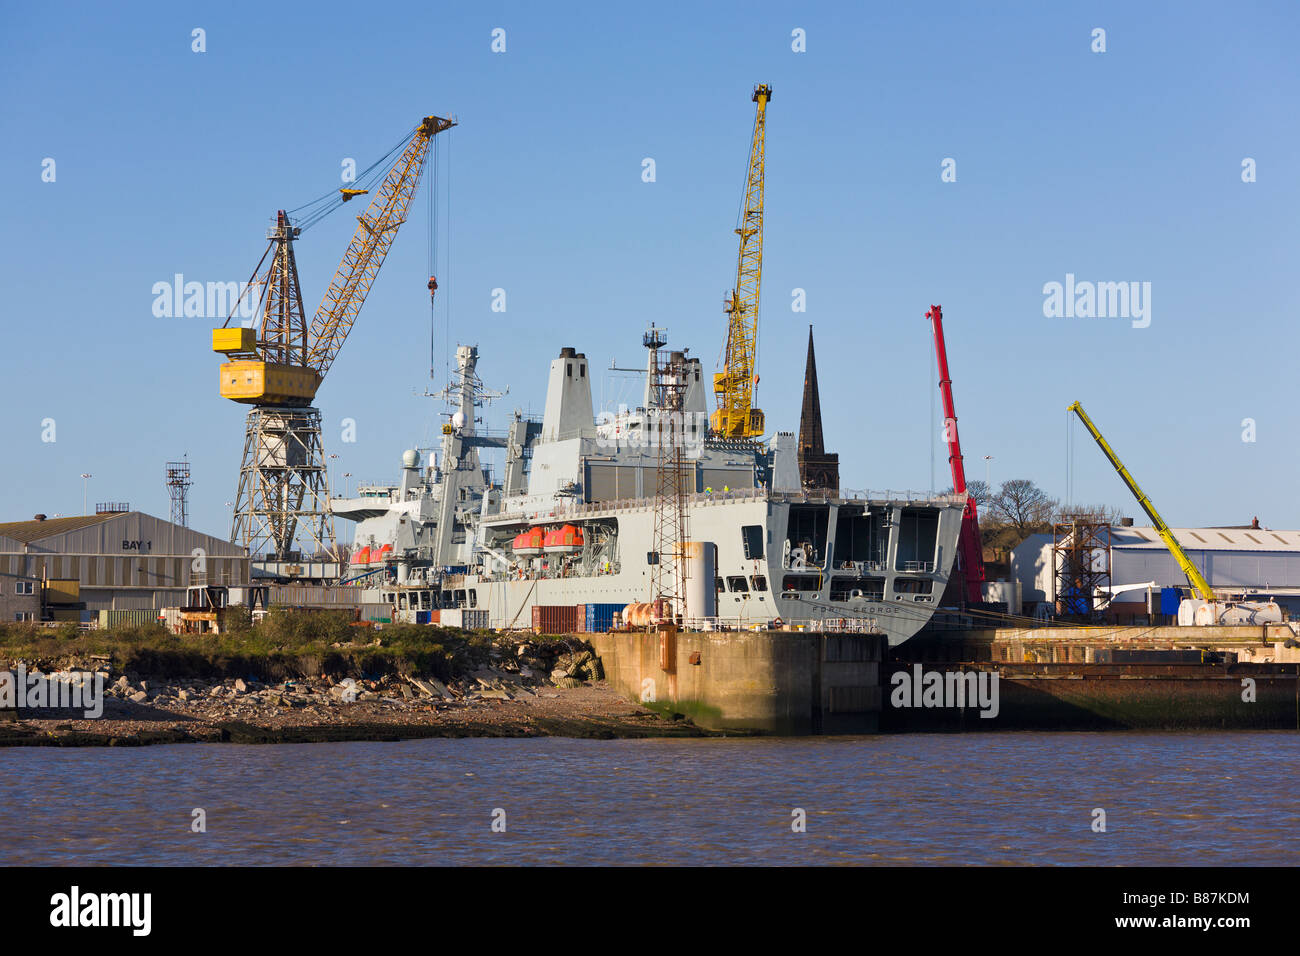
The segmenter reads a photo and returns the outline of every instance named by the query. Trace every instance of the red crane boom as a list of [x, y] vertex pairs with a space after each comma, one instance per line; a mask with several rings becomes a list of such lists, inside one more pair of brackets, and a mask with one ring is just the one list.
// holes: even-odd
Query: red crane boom
[[968, 494], [960, 443], [943, 331], [941, 306], [933, 304], [925, 316], [931, 320], [939, 373], [939, 387], [943, 402], [945, 418], [944, 434], [949, 448], [949, 460], [955, 494], [967, 495], [958, 545], [958, 549], [965, 580], [967, 603], [979, 603], [983, 600], [982, 588], [985, 576], [976, 502], [973, 496]]

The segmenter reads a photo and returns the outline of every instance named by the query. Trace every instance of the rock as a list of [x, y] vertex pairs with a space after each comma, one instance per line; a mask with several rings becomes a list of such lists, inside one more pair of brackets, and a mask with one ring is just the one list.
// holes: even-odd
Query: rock
[[414, 692], [409, 685], [401, 685], [400, 690], [401, 694], [404, 699], [409, 700], [414, 698]]
[[557, 682], [570, 678], [570, 673], [568, 669], [564, 668], [557, 668], [550, 673], [551, 680]]
[[136, 691], [130, 695], [130, 699], [133, 703], [142, 704], [148, 700], [148, 694], [144, 691]]
[[236, 679], [234, 683], [234, 690], [238, 693], [243, 693], [247, 692], [248, 688], [245, 682], [241, 679]]
[[223, 696], [224, 688], [218, 685], [211, 688], [207, 695], [214, 698]]
[[485, 688], [476, 696], [486, 699], [513, 700], [513, 698], [509, 693], [504, 690], [498, 689], [491, 689]]
[[190, 699], [190, 695], [188, 691], [184, 689], [182, 689], [177, 692], [177, 699], [183, 701], [187, 701]]
[[113, 687], [119, 690], [124, 690], [128, 689], [130, 685], [129, 682], [125, 676], [121, 676], [114, 682]]

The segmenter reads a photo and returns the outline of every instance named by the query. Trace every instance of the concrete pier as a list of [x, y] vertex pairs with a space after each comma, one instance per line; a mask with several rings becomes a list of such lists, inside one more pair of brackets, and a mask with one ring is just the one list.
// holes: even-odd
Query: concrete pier
[[683, 714], [706, 729], [788, 735], [876, 732], [882, 700], [879, 680], [886, 641], [882, 635], [765, 631], [726, 632], [610, 633], [584, 634], [602, 660], [606, 679], [624, 695], [666, 712]]

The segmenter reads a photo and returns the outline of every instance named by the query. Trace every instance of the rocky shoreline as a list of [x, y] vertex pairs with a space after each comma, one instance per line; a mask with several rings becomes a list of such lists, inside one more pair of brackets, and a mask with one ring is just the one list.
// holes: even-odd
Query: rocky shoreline
[[490, 662], [446, 683], [429, 674], [335, 675], [304, 676], [273, 682], [238, 676], [174, 678], [114, 670], [111, 661], [9, 661], [8, 669], [22, 664], [29, 676], [88, 671], [104, 675], [103, 714], [87, 720], [82, 711], [22, 707], [0, 712], [0, 746], [114, 746], [188, 742], [287, 743], [338, 741], [386, 741], [426, 737], [550, 737], [607, 738], [705, 736], [709, 734], [678, 715], [665, 716], [625, 699], [603, 683], [599, 660], [589, 648], [523, 641], [494, 644]]

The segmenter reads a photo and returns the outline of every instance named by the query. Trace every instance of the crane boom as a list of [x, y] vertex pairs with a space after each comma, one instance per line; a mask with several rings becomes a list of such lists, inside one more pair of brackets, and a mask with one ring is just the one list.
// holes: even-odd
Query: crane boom
[[1080, 402], [1076, 401], [1068, 407], [1082, 422], [1151, 521], [1157, 532], [1187, 578], [1192, 588], [1200, 599], [1212, 602], [1216, 599], [1212, 587], [1187, 555], [1149, 498], [1143, 491], [1085, 412]]
[[756, 372], [758, 321], [762, 263], [765, 170], [765, 128], [766, 106], [772, 94], [770, 85], [760, 84], [754, 88], [752, 99], [757, 105], [751, 145], [741, 223], [735, 231], [740, 237], [736, 284], [727, 297], [728, 333], [723, 372], [714, 375], [714, 388], [717, 404], [712, 423], [712, 430], [726, 438], [757, 438], [765, 431], [765, 416], [754, 404]]
[[945, 421], [944, 433], [949, 449], [949, 460], [955, 494], [967, 496], [958, 544], [969, 604], [982, 602], [985, 573], [975, 497], [968, 494], [947, 359], [941, 307], [933, 304], [925, 316], [931, 320], [939, 374], [939, 387], [944, 407]]
[[408, 207], [418, 187], [433, 136], [455, 125], [453, 120], [428, 115], [416, 130], [402, 154], [389, 171], [364, 214], [358, 216], [358, 225], [336, 273], [310, 325], [307, 364], [323, 379], [339, 352], [350, 331], [401, 224], [405, 221]]

